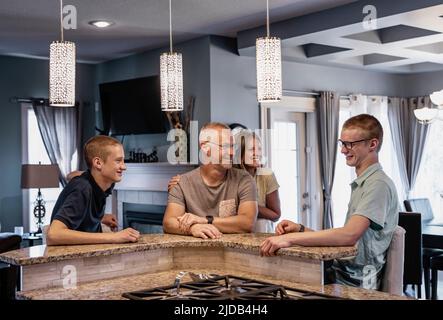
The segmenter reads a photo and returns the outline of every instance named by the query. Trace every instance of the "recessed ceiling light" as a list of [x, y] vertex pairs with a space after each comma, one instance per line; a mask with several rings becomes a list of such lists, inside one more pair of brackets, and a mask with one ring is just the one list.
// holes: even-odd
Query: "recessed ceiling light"
[[94, 26], [98, 28], [105, 28], [110, 26], [114, 24], [113, 22], [102, 20], [99, 20], [95, 21], [90, 21], [89, 24]]

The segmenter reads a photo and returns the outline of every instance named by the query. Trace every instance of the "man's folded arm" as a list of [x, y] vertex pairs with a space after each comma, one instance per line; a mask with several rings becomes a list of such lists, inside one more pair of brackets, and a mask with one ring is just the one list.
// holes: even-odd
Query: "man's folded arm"
[[166, 209], [163, 220], [163, 229], [165, 233], [176, 234], [186, 234], [179, 228], [179, 224], [178, 217], [182, 216], [185, 212], [185, 207], [180, 204], [172, 202], [169, 202]]
[[240, 203], [237, 215], [226, 217], [221, 218], [219, 217], [215, 217], [213, 223], [222, 233], [247, 233], [252, 232], [255, 224], [258, 209], [256, 201], [245, 201]]

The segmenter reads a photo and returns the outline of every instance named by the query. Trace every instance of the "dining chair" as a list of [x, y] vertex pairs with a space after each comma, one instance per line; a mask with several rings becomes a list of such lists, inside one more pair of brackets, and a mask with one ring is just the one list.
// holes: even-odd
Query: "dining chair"
[[382, 291], [386, 292], [391, 294], [402, 295], [403, 291], [404, 260], [405, 238], [405, 231], [401, 226], [397, 226], [394, 230], [393, 236], [389, 247], [387, 252], [383, 278], [382, 283]]
[[405, 229], [406, 232], [405, 237], [404, 271], [403, 282], [403, 291], [406, 291], [408, 285], [417, 286], [417, 294], [418, 298], [421, 298], [422, 272], [423, 272], [422, 259], [422, 232], [421, 217], [420, 213], [408, 212], [400, 212], [398, 225]]
[[442, 271], [443, 269], [443, 255], [438, 255], [440, 256], [435, 256], [430, 259], [431, 278], [432, 284], [432, 292], [431, 299], [433, 300], [437, 300], [438, 277], [438, 271]]
[[[443, 224], [436, 221], [434, 215], [431, 204], [428, 198], [417, 198], [415, 199], [410, 199], [404, 200], [404, 204], [406, 211], [411, 212], [419, 212], [421, 215], [422, 225], [443, 226]], [[428, 248], [424, 247], [422, 253], [422, 260], [424, 279], [425, 295], [426, 300], [431, 298], [430, 289], [431, 291], [430, 274], [431, 273], [430, 262], [432, 257], [437, 256], [443, 254], [443, 250], [434, 248]]]

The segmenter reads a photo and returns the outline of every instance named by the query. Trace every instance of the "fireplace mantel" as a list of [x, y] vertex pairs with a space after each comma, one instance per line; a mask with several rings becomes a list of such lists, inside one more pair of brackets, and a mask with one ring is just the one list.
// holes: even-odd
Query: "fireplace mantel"
[[167, 163], [127, 163], [127, 169], [124, 173], [122, 181], [115, 185], [112, 200], [112, 213], [118, 217], [119, 230], [123, 229], [123, 203], [149, 204], [158, 205], [167, 205], [167, 186], [170, 179], [177, 174], [183, 174], [197, 167], [196, 165], [184, 164], [175, 165]]

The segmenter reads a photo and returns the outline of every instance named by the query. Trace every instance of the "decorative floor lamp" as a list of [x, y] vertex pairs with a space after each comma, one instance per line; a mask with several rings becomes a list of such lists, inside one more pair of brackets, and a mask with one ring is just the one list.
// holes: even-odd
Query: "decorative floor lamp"
[[37, 220], [36, 224], [37, 226], [37, 230], [33, 235], [42, 233], [43, 217], [44, 219], [46, 212], [45, 203], [40, 188], [59, 188], [59, 175], [60, 173], [58, 165], [45, 165], [39, 164], [37, 165], [25, 164], [22, 165], [21, 178], [21, 187], [24, 189], [38, 188], [38, 194], [36, 199], [34, 203], [34, 208], [33, 212], [34, 216]]

